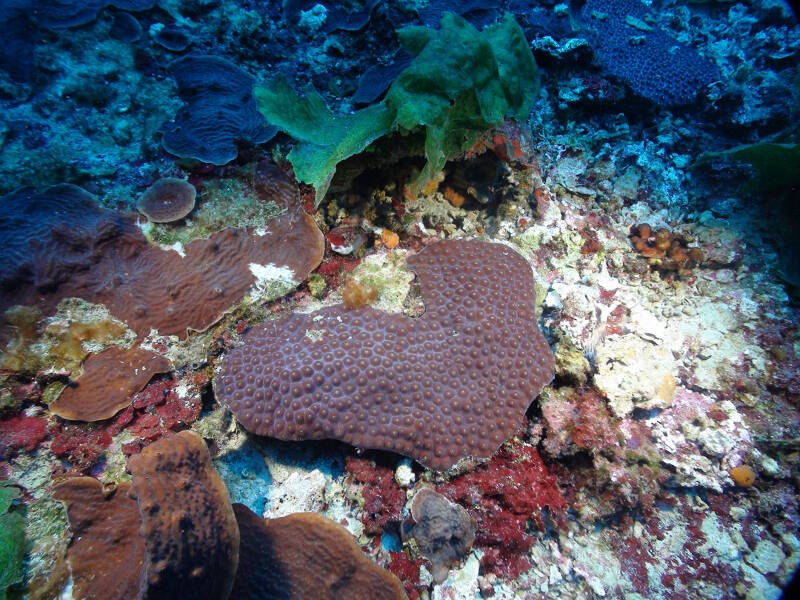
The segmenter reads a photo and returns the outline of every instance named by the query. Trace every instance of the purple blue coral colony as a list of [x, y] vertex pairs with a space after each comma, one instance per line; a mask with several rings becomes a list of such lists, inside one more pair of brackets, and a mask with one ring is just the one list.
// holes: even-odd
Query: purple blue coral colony
[[317, 598], [721, 598], [774, 599], [795, 594], [800, 554], [800, 302], [800, 28], [795, 5], [782, 0], [357, 0], [3, 0], [0, 11], [0, 598]]

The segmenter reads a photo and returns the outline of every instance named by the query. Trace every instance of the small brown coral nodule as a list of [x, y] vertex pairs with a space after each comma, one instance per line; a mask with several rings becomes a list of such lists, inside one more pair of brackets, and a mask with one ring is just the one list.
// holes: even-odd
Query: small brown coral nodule
[[461, 506], [452, 502], [440, 493], [424, 487], [414, 496], [411, 506], [411, 520], [403, 523], [402, 533], [404, 541], [414, 538], [422, 555], [431, 562], [434, 582], [441, 583], [447, 578], [450, 565], [459, 560], [469, 551], [475, 538], [475, 524], [466, 510]]
[[263, 520], [244, 505], [233, 504], [241, 535], [240, 565], [231, 597], [237, 600], [259, 600], [263, 598], [286, 600], [299, 600], [315, 598], [329, 598], [339, 600], [398, 600], [407, 598], [401, 583], [394, 575], [379, 566], [362, 553], [354, 539], [346, 529], [332, 521], [314, 513], [298, 513], [275, 519]]
[[192, 184], [185, 180], [174, 178], [162, 178], [153, 183], [143, 194], [137, 203], [137, 209], [147, 217], [149, 221], [156, 223], [168, 223], [183, 219], [192, 211], [195, 205], [196, 189]]
[[[215, 383], [218, 400], [229, 406], [241, 424], [251, 432], [287, 440], [334, 438], [364, 448], [391, 450], [412, 457], [430, 468], [445, 470], [467, 456], [489, 457], [515, 433], [531, 401], [553, 377], [554, 358], [536, 322], [533, 272], [525, 259], [509, 246], [476, 241], [451, 240], [434, 243], [406, 261], [418, 276], [426, 312], [415, 319], [366, 307], [352, 310], [341, 304], [307, 314], [294, 314], [256, 326], [245, 334], [244, 344], [227, 353]], [[312, 338], [305, 333], [312, 330], [320, 333]]]

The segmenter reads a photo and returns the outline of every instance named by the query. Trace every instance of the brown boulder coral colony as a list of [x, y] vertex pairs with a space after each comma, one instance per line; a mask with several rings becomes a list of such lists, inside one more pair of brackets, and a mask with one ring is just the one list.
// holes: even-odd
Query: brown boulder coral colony
[[411, 457], [433, 469], [447, 469], [466, 456], [488, 457], [515, 432], [531, 401], [553, 377], [554, 358], [538, 326], [534, 306], [534, 283], [530, 265], [508, 246], [483, 242], [450, 240], [434, 243], [407, 261], [417, 274], [425, 306], [425, 315], [415, 319], [366, 307], [351, 309], [339, 304], [310, 314], [294, 314], [254, 327], [245, 337], [244, 344], [231, 351], [224, 360], [216, 384], [217, 398], [231, 409], [240, 423], [251, 432], [287, 440], [334, 438], [364, 448], [391, 450]]
[[227, 600], [331, 598], [352, 599], [369, 598], [396, 600], [406, 598], [400, 581], [361, 553], [350, 533], [335, 523], [316, 514], [297, 514], [274, 520], [262, 520], [243, 505], [231, 505], [225, 485], [213, 466], [205, 442], [196, 434], [186, 431], [152, 444], [128, 462], [133, 479], [106, 491], [98, 480], [87, 477], [70, 479], [57, 486], [53, 497], [66, 503], [72, 536], [68, 551], [68, 560], [74, 584], [73, 597], [112, 600], [147, 599]]

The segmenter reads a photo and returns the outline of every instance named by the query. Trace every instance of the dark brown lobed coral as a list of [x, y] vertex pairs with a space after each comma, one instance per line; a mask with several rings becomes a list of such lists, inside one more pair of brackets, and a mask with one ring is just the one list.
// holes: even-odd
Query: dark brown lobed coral
[[553, 355], [538, 327], [534, 308], [534, 282], [529, 264], [508, 246], [475, 241], [441, 241], [407, 260], [417, 275], [425, 304], [425, 314], [417, 319], [367, 308], [349, 309], [340, 304], [308, 315], [294, 314], [253, 328], [246, 336], [244, 344], [228, 353], [215, 384], [219, 400], [230, 407], [243, 426], [254, 433], [290, 440], [335, 438], [360, 447], [390, 450], [407, 455], [434, 469], [447, 469], [465, 456], [488, 457], [515, 432], [531, 401], [553, 377]]
[[388, 571], [381, 568], [362, 553], [354, 539], [346, 529], [332, 521], [314, 513], [299, 513], [275, 519], [263, 520], [244, 505], [233, 504], [241, 534], [240, 565], [231, 597], [238, 600], [259, 600], [266, 597], [275, 600], [327, 599], [334, 600], [398, 600], [407, 598], [401, 582]]
[[475, 539], [475, 525], [467, 510], [457, 504], [451, 502], [444, 496], [428, 488], [423, 488], [416, 493], [411, 503], [411, 519], [403, 523], [402, 534], [404, 542], [414, 538], [418, 546], [421, 554], [431, 562], [434, 583], [441, 583], [447, 579], [450, 565], [460, 560], [470, 549]]
[[[297, 281], [301, 281], [322, 261], [324, 238], [314, 222], [301, 208], [298, 189], [272, 164], [264, 163], [258, 167], [255, 190], [264, 201], [274, 200], [288, 211], [269, 223], [263, 236], [247, 229], [227, 229], [185, 245], [185, 256], [148, 243], [132, 218], [98, 207], [91, 195], [76, 186], [62, 185], [50, 188], [41, 193], [26, 189], [2, 198], [5, 213], [0, 216], [0, 230], [12, 233], [0, 249], [0, 312], [14, 305], [35, 305], [48, 315], [64, 297], [75, 297], [106, 305], [114, 316], [124, 321], [140, 335], [147, 335], [153, 327], [163, 335], [187, 336], [187, 328], [201, 331], [213, 324], [254, 286], [255, 278], [250, 269], [251, 263], [284, 266], [293, 272]], [[263, 197], [262, 192], [280, 193], [282, 197]], [[9, 335], [8, 326], [0, 337]], [[275, 178], [280, 182], [264, 183]]]
[[124, 483], [107, 493], [99, 481], [86, 477], [70, 479], [57, 486], [53, 497], [67, 503], [72, 540], [68, 549], [68, 559], [76, 587], [75, 597], [108, 600], [148, 599], [224, 600], [229, 597], [238, 563], [239, 551], [239, 531], [227, 491], [218, 473], [214, 470], [205, 442], [195, 433], [185, 431], [154, 443], [129, 460], [129, 468], [133, 474], [132, 484]]
[[180, 598], [229, 598], [239, 559], [239, 531], [226, 487], [213, 466], [205, 441], [195, 433], [184, 431], [154, 443], [130, 458], [128, 466], [133, 475], [133, 495], [137, 498], [141, 517], [140, 535], [144, 538], [147, 552], [147, 596], [148, 600]]

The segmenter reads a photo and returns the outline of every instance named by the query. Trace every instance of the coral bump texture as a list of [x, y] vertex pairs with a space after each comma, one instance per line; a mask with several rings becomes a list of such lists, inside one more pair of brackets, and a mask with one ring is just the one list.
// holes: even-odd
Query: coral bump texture
[[407, 260], [417, 274], [426, 310], [418, 319], [368, 308], [349, 309], [342, 305], [328, 307], [311, 314], [293, 314], [255, 327], [246, 335], [244, 343], [227, 354], [216, 382], [217, 398], [230, 407], [241, 424], [253, 433], [289, 440], [334, 438], [364, 448], [390, 450], [409, 456], [434, 469], [447, 469], [464, 457], [488, 457], [516, 431], [529, 404], [553, 377], [554, 358], [536, 322], [534, 282], [530, 266], [517, 252], [507, 246], [476, 241], [438, 241]]

